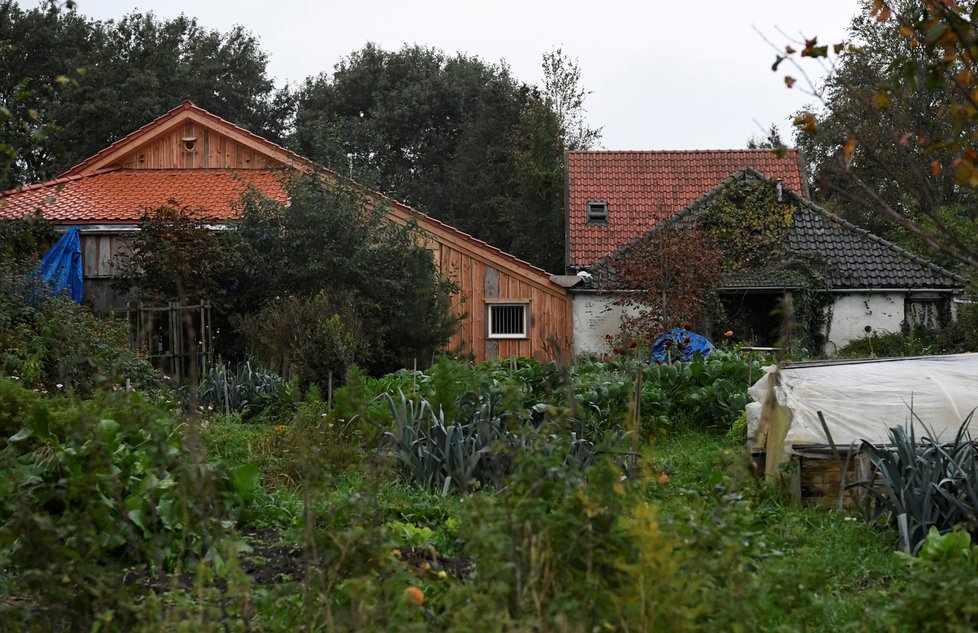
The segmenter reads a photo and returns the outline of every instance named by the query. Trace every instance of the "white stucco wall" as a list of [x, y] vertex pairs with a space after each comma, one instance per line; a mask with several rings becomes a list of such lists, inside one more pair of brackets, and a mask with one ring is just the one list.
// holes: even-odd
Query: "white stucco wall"
[[573, 293], [573, 316], [574, 350], [575, 354], [603, 354], [612, 352], [605, 336], [610, 335], [614, 336], [620, 334], [622, 318], [630, 310], [633, 315], [635, 310], [614, 304], [614, 295], [591, 293]]
[[[851, 341], [868, 336], [867, 325], [873, 333], [882, 334], [899, 332], [905, 316], [905, 291], [838, 294], [832, 307], [832, 316], [828, 331], [825, 353], [830, 356]], [[573, 293], [573, 306], [574, 350], [576, 354], [605, 354], [611, 351], [606, 339], [607, 334], [616, 335], [620, 333], [622, 317], [626, 314], [626, 308], [614, 304], [614, 296], [594, 293]]]
[[905, 294], [897, 292], [887, 293], [868, 293], [838, 294], [832, 308], [832, 317], [828, 332], [825, 353], [831, 355], [852, 340], [866, 337], [870, 333], [866, 330], [867, 325], [873, 333], [882, 334], [899, 332], [904, 319], [905, 301]]

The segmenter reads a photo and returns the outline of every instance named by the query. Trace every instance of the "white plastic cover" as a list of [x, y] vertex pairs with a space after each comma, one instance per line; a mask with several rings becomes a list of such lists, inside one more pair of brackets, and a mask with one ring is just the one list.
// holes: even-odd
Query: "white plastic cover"
[[[790, 451], [794, 445], [826, 445], [830, 443], [818, 418], [817, 412], [822, 411], [834, 444], [841, 449], [865, 439], [875, 444], [889, 443], [888, 429], [895, 426], [907, 426], [913, 417], [918, 438], [924, 431], [917, 419], [940, 440], [951, 441], [962, 423], [978, 406], [978, 354], [951, 355], [870, 361], [834, 362], [790, 365], [780, 370], [780, 383], [775, 392], [778, 404], [789, 409], [791, 420], [784, 447]], [[765, 368], [766, 374], [748, 390], [757, 403], [763, 402], [768, 389], [768, 374], [777, 368]], [[978, 412], [969, 424], [972, 436], [978, 439]]]

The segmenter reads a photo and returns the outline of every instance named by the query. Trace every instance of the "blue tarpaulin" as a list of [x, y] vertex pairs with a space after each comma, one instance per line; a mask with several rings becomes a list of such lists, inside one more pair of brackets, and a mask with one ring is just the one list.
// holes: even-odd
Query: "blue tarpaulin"
[[83, 295], [83, 281], [82, 254], [78, 227], [71, 227], [51, 248], [44, 256], [35, 269], [36, 276], [44, 281], [45, 285], [55, 294], [64, 292], [73, 300], [80, 303]]
[[689, 331], [681, 327], [677, 327], [655, 339], [652, 347], [651, 356], [652, 360], [664, 361], [668, 359], [679, 360], [690, 362], [694, 354], [698, 352], [705, 356], [715, 349], [711, 342], [703, 336]]

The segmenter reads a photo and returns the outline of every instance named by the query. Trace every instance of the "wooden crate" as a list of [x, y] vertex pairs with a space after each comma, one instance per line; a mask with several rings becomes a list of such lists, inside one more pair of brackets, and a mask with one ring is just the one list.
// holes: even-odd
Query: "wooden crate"
[[[831, 452], [819, 447], [794, 447], [804, 455], [792, 455], [792, 465], [785, 469], [789, 479], [789, 485], [793, 487], [793, 495], [802, 505], [830, 508], [840, 508], [840, 494], [843, 508], [852, 509], [860, 505], [863, 498], [860, 489], [843, 490], [843, 468], [847, 460], [847, 454], [843, 452], [838, 460]], [[846, 484], [869, 479], [873, 473], [871, 464], [865, 455], [854, 454], [849, 456], [845, 480]], [[764, 473], [764, 452], [755, 452], [752, 460], [758, 464], [757, 472]]]

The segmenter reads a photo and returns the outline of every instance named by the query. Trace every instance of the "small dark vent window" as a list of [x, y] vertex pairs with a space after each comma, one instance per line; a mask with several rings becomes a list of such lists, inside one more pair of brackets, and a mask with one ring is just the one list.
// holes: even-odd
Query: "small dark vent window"
[[527, 338], [527, 304], [494, 304], [489, 306], [488, 331], [489, 338]]
[[598, 225], [604, 225], [608, 224], [608, 202], [589, 202], [587, 205], [587, 224]]

